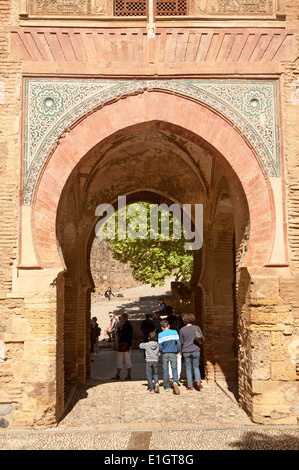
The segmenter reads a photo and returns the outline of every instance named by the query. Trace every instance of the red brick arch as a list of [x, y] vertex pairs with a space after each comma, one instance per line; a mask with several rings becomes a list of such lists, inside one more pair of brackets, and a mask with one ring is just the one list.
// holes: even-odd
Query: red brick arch
[[172, 128], [176, 126], [184, 131], [186, 136], [194, 136], [207, 145], [221, 164], [226, 167], [228, 178], [233, 179], [236, 184], [242, 187], [248, 203], [250, 218], [250, 242], [245, 266], [261, 266], [269, 262], [275, 233], [275, 218], [272, 191], [259, 161], [253, 151], [240, 133], [224, 118], [202, 104], [181, 96], [160, 91], [151, 91], [137, 95], [129, 96], [109, 104], [80, 120], [61, 141], [42, 170], [35, 189], [33, 204], [33, 230], [36, 253], [42, 267], [62, 267], [56, 240], [56, 216], [60, 197], [66, 182], [76, 166], [89, 151], [102, 141], [117, 132], [130, 127], [151, 121], [160, 121], [166, 127]]

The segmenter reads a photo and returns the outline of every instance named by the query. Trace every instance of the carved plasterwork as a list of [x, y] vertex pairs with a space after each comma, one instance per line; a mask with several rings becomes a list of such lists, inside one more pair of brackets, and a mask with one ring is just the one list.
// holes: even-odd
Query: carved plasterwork
[[24, 205], [30, 205], [36, 180], [44, 162], [63, 134], [82, 116], [95, 110], [112, 100], [147, 89], [157, 89], [169, 91], [194, 99], [212, 108], [231, 122], [247, 140], [254, 149], [269, 176], [276, 177], [280, 175], [279, 134], [278, 129], [277, 89], [275, 81], [225, 80], [130, 80], [36, 79], [26, 79], [25, 84], [24, 161], [23, 201]]
[[105, 15], [109, 12], [107, 12], [106, 0], [91, 0], [91, 14], [94, 15]]
[[270, 16], [274, 15], [275, 11], [276, 4], [275, 0], [197, 0], [198, 8], [198, 13], [202, 15], [223, 16]]
[[106, 0], [36, 0], [31, 0], [29, 3], [29, 14], [39, 16], [90, 16], [98, 16], [105, 15], [107, 10]]
[[[273, 18], [284, 15], [284, 4], [285, 0], [189, 0], [188, 5], [189, 15], [198, 17], [235, 18]], [[22, 3], [22, 14], [27, 13], [33, 16], [63, 16], [67, 17], [86, 16], [108, 16], [113, 15], [114, 4], [114, 0], [20, 0]]]

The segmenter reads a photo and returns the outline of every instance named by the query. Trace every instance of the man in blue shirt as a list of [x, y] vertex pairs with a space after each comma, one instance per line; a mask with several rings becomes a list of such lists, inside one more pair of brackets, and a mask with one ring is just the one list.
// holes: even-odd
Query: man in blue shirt
[[164, 390], [168, 391], [170, 390], [169, 383], [169, 375], [168, 368], [170, 363], [172, 370], [173, 379], [174, 393], [178, 395], [180, 392], [178, 385], [177, 357], [177, 355], [180, 351], [181, 345], [178, 333], [176, 330], [172, 330], [167, 320], [162, 320], [160, 324], [162, 331], [158, 336], [159, 349], [161, 353], [162, 357], [163, 374]]

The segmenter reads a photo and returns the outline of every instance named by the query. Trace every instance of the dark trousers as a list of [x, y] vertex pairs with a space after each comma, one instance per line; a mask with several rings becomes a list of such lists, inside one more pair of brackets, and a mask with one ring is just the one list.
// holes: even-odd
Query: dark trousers
[[158, 362], [152, 361], [150, 362], [146, 362], [146, 376], [148, 384], [149, 390], [154, 390], [154, 386], [157, 382], [158, 384]]

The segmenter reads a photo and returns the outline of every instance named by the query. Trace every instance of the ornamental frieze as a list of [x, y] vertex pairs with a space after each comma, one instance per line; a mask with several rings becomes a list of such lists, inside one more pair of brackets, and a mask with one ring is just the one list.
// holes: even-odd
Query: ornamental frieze
[[197, 0], [198, 8], [198, 12], [204, 15], [221, 16], [240, 16], [238, 15], [245, 16], [270, 16], [274, 15], [276, 6], [275, 0]]
[[[244, 18], [272, 18], [284, 16], [284, 4], [285, 0], [190, 0], [186, 2], [186, 6], [180, 11], [179, 6], [180, 2], [176, 0], [155, 0], [156, 4], [156, 12], [157, 16], [172, 16], [170, 11], [175, 11], [174, 16], [189, 16], [203, 18], [207, 17]], [[118, 12], [122, 4], [127, 3], [122, 0], [22, 0], [22, 14], [26, 14], [30, 16], [64, 16], [68, 17], [87, 16], [123, 16]], [[140, 11], [137, 0], [128, 3], [133, 7], [128, 9], [125, 5], [123, 15], [124, 16], [140, 16]], [[140, 4], [146, 3], [145, 0], [140, 0]]]
[[113, 13], [111, 8], [108, 12], [107, 9], [106, 0], [35, 0], [31, 0], [27, 6], [28, 11], [29, 15], [40, 16], [98, 16], [107, 15]]

